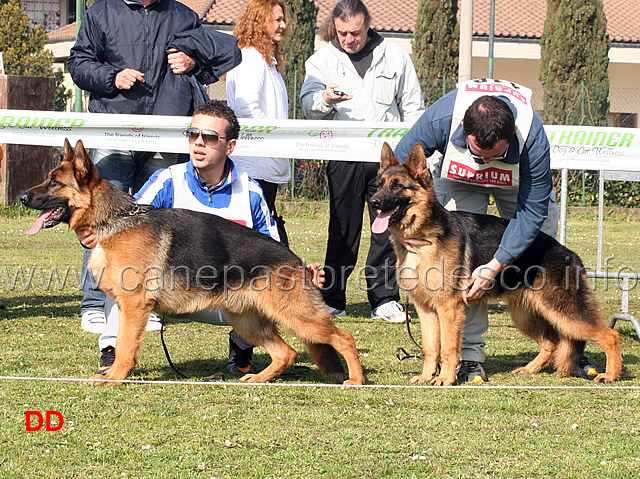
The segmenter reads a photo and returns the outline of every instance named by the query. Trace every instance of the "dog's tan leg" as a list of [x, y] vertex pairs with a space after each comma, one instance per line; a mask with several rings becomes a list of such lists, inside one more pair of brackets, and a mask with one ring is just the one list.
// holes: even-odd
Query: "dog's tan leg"
[[[597, 375], [593, 381], [598, 382], [609, 383], [619, 379], [622, 368], [622, 359], [619, 333], [605, 325], [599, 317], [599, 313], [594, 307], [582, 309], [577, 308], [575, 303], [567, 303], [564, 311], [559, 312], [557, 308], [545, 308], [546, 304], [541, 305], [545, 318], [558, 332], [560, 336], [576, 341], [595, 341], [605, 351], [607, 362], [605, 372]], [[568, 347], [556, 352], [554, 360], [557, 371], [570, 375], [572, 366], [569, 356], [574, 349]], [[589, 298], [583, 298], [582, 304], [590, 305]]]
[[419, 317], [422, 340], [422, 347], [424, 358], [423, 369], [421, 375], [412, 377], [409, 383], [416, 384], [429, 383], [435, 377], [440, 357], [440, 325], [436, 312], [430, 309], [426, 309], [416, 302], [415, 307]]
[[[147, 322], [150, 313], [153, 309], [153, 305], [146, 301], [143, 293], [136, 295], [121, 296], [119, 307], [119, 322], [115, 361], [106, 375], [93, 375], [91, 379], [99, 380], [103, 379], [112, 380], [124, 380], [134, 369], [143, 341]], [[107, 384], [112, 386], [122, 384], [116, 381], [103, 382], [97, 380], [93, 385]]]
[[430, 381], [430, 385], [443, 386], [454, 385], [456, 378], [456, 372], [460, 355], [462, 327], [465, 319], [464, 307], [462, 302], [454, 298], [440, 304], [436, 310], [439, 319], [441, 339], [441, 370], [439, 376]]
[[534, 340], [538, 344], [539, 352], [535, 358], [525, 366], [517, 368], [511, 372], [518, 374], [533, 374], [538, 373], [550, 364], [553, 359], [554, 352], [558, 343], [558, 337], [555, 331], [547, 321], [539, 315], [531, 313], [510, 302], [509, 306], [512, 320], [519, 330]]
[[273, 337], [269, 340], [260, 343], [259, 345], [265, 348], [271, 359], [271, 364], [257, 374], [248, 374], [239, 379], [240, 381], [247, 382], [267, 382], [279, 376], [288, 368], [293, 365], [297, 356], [296, 351], [285, 343], [274, 328], [273, 333]]
[[296, 351], [286, 344], [279, 334], [275, 325], [262, 317], [256, 311], [251, 311], [240, 314], [227, 311], [228, 318], [235, 331], [248, 342], [264, 347], [271, 358], [271, 363], [263, 370], [255, 374], [248, 374], [239, 379], [240, 381], [247, 382], [266, 382], [279, 376], [288, 368], [293, 365], [297, 356]]
[[605, 352], [606, 356], [606, 369], [605, 373], [598, 374], [593, 381], [600, 383], [609, 383], [617, 380], [620, 376], [622, 368], [622, 358], [620, 346], [620, 337], [618, 332], [608, 327], [601, 323], [598, 323], [598, 330], [592, 335], [592, 339], [598, 343]]
[[[261, 297], [254, 302], [260, 307], [259, 318], [265, 325], [263, 329], [270, 334], [262, 340], [272, 343], [271, 328], [282, 327], [288, 329], [304, 342], [311, 357], [322, 373], [335, 383], [359, 385], [364, 384], [364, 377], [357, 350], [353, 337], [335, 326], [318, 290], [314, 287], [305, 290], [305, 282], [300, 269], [290, 285], [282, 285], [280, 290], [277, 285], [269, 291], [257, 292]], [[336, 352], [344, 357], [348, 370], [348, 379], [344, 379], [344, 369]], [[259, 338], [252, 339], [245, 336], [237, 330], [237, 332], [247, 340], [262, 345]], [[249, 328], [246, 334], [256, 334], [256, 328]], [[246, 324], [247, 317], [242, 317], [239, 322]]]
[[[340, 354], [344, 357], [347, 366], [349, 378], [343, 382], [346, 385], [360, 385], [364, 384], [364, 377], [357, 349], [352, 335], [343, 331], [332, 325], [334, 331], [330, 336], [327, 343], [335, 349]], [[331, 321], [328, 317], [326, 321]]]

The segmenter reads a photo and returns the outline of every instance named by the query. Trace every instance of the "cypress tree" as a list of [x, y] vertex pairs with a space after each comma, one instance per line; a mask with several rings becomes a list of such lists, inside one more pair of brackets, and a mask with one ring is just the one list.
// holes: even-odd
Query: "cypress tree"
[[[288, 4], [288, 11], [290, 18], [287, 28], [289, 31], [287, 35], [288, 39], [283, 45], [282, 50], [285, 62], [283, 76], [287, 89], [289, 101], [289, 118], [304, 118], [299, 102], [299, 94], [305, 75], [305, 61], [314, 53], [314, 48], [316, 25], [316, 20], [318, 9], [313, 0], [291, 0]], [[296, 104], [297, 111], [293, 111]]]
[[544, 122], [548, 124], [585, 125], [605, 125], [609, 106], [608, 97], [609, 92], [608, 55], [610, 40], [607, 34], [607, 23], [603, 8], [603, 0], [548, 0], [547, 14], [541, 44], [541, 66], [540, 79], [544, 88]]
[[458, 8], [457, 0], [418, 0], [418, 10], [412, 43], [413, 53], [413, 60], [422, 88], [426, 107], [442, 96], [444, 92], [451, 90], [456, 85], [458, 71], [459, 33], [459, 25], [456, 17]]

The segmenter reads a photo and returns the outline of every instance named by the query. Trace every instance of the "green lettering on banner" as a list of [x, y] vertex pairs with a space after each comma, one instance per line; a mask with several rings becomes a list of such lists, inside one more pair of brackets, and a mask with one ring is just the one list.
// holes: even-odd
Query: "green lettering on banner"
[[71, 127], [73, 128], [78, 127], [82, 127], [87, 122], [83, 119], [74, 119], [73, 121], [72, 119]]
[[45, 127], [51, 127], [54, 123], [55, 120], [51, 118], [42, 118], [38, 126]]
[[622, 147], [630, 148], [635, 137], [635, 135], [631, 133], [624, 133], [621, 141], [620, 142], [619, 146]]
[[29, 117], [22, 117], [17, 120], [16, 126], [29, 126], [32, 119]]
[[572, 134], [572, 132], [567, 130], [565, 130], [561, 132], [561, 134], [560, 138], [558, 142], [561, 145], [566, 138], [566, 142], [565, 144], [569, 145]]
[[606, 145], [612, 147], [618, 146], [617, 140], [616, 142], [615, 140], [621, 135], [618, 133], [612, 133], [609, 135], [609, 139], [607, 141]]
[[402, 137], [410, 130], [407, 128], [399, 128], [401, 129], [397, 129], [396, 133], [392, 136], [395, 138], [398, 137]]
[[585, 136], [588, 132], [580, 131], [576, 131], [575, 134], [573, 142], [574, 145], [578, 144], [580, 145], [584, 145], [585, 143]]
[[[601, 132], [596, 132], [595, 136], [590, 144], [595, 146], [599, 146], [603, 146], [606, 138], [606, 134], [607, 133], [599, 131]], [[599, 145], [598, 144], [598, 140], [600, 140], [600, 141]]]
[[56, 122], [55, 127], [68, 126], [69, 119], [61, 118]]
[[245, 131], [249, 133], [270, 133], [278, 129], [278, 127], [276, 126], [269, 126], [255, 125], [251, 127], [249, 127], [246, 125], [241, 125], [241, 130]]
[[15, 117], [9, 116], [3, 116], [1, 121], [0, 122], [0, 126], [4, 127], [5, 126], [14, 126], [15, 122]]
[[366, 137], [371, 138], [377, 133], [378, 138], [384, 137], [386, 138], [390, 138], [403, 137], [407, 132], [409, 128], [373, 128]]

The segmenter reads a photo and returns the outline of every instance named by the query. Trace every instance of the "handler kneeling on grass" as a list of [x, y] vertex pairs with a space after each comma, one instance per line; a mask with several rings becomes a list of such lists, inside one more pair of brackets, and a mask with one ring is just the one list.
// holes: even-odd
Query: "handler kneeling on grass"
[[[239, 132], [239, 123], [232, 110], [218, 100], [201, 105], [194, 113], [191, 126], [186, 132], [189, 143], [190, 161], [156, 171], [134, 197], [138, 203], [151, 205], [158, 208], [181, 208], [213, 214], [244, 225], [279, 241], [276, 224], [270, 215], [268, 206], [258, 183], [244, 174], [239, 176], [232, 161], [228, 156], [233, 152]], [[116, 341], [118, 330], [118, 309], [112, 298], [108, 297], [105, 305], [106, 327], [99, 339], [99, 347], [102, 354], [97, 374], [105, 375], [114, 362]], [[246, 374], [252, 372], [253, 346], [231, 330], [229, 341], [229, 357], [227, 368], [230, 372]], [[221, 325], [229, 325], [224, 311], [205, 310], [188, 316], [192, 320]], [[97, 246], [93, 233], [87, 230], [78, 231], [78, 237], [84, 246], [91, 248]], [[319, 266], [316, 262], [312, 269], [316, 273]], [[212, 247], [215, 247], [215, 238], [212, 238]]]

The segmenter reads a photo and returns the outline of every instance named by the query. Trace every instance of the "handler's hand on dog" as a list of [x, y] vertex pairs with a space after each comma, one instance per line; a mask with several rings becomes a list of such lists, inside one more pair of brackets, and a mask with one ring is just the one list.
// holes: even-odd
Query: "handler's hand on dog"
[[81, 244], [87, 248], [92, 249], [96, 247], [97, 243], [96, 237], [92, 231], [87, 229], [81, 229], [75, 231]]
[[470, 282], [470, 288], [466, 296], [467, 299], [472, 300], [478, 299], [482, 297], [486, 291], [492, 288], [495, 279], [502, 269], [501, 264], [494, 257], [489, 263], [479, 266], [473, 271]]
[[130, 89], [134, 85], [136, 81], [144, 82], [144, 73], [138, 71], [130, 68], [126, 68], [118, 73], [115, 78], [115, 87], [122, 90], [126, 90]]
[[194, 68], [196, 64], [195, 60], [191, 57], [180, 51], [174, 48], [169, 50], [168, 60], [169, 66], [174, 74], [182, 74], [186, 73], [190, 71]]
[[325, 271], [321, 267], [320, 262], [314, 262], [316, 263], [306, 265], [308, 271], [311, 275], [312, 282], [317, 288], [322, 289], [325, 282]]

